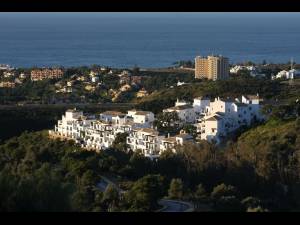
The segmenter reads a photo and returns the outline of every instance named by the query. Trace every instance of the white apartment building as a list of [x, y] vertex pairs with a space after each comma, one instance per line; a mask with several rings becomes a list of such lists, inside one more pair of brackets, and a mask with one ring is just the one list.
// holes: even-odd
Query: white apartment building
[[280, 78], [289, 79], [294, 79], [300, 76], [300, 70], [292, 69], [288, 71], [284, 70], [281, 71], [276, 74], [278, 75], [272, 76], [272, 80], [277, 79], [282, 79]]
[[100, 120], [104, 120], [103, 121], [115, 124], [123, 124], [127, 121], [126, 114], [116, 111], [106, 111], [100, 114]]
[[92, 76], [91, 78], [91, 82], [95, 83], [99, 81], [99, 77], [97, 76]]
[[157, 157], [160, 153], [160, 141], [162, 137], [160, 135], [159, 137], [159, 132], [151, 128], [137, 128], [132, 130], [127, 138], [127, 144], [129, 145], [130, 149], [134, 151], [141, 150], [144, 155], [150, 157]]
[[133, 123], [143, 124], [148, 127], [151, 127], [155, 119], [154, 114], [152, 112], [148, 111], [138, 111], [134, 109], [128, 111], [127, 116], [133, 120]]
[[235, 74], [237, 74], [239, 71], [246, 70], [250, 72], [250, 76], [255, 77], [261, 76], [261, 77], [265, 76], [265, 74], [261, 74], [259, 70], [256, 66], [250, 65], [252, 66], [236, 65], [230, 68], [230, 73]]
[[120, 125], [98, 121], [94, 121], [91, 125], [86, 131], [86, 133], [82, 147], [84, 147], [90, 149], [94, 149], [97, 151], [104, 150], [110, 147], [113, 143], [118, 133], [123, 133], [127, 132], [129, 133], [131, 131], [132, 127], [131, 125], [125, 124]]
[[175, 154], [176, 146], [181, 145], [182, 145], [187, 142], [192, 141], [193, 141], [193, 137], [191, 135], [187, 134], [180, 134], [173, 137], [165, 137], [161, 139], [160, 146], [160, 153], [167, 150], [172, 150]]
[[210, 99], [207, 97], [198, 97], [194, 99], [193, 105], [195, 112], [198, 116], [202, 114], [202, 115], [205, 114], [207, 108], [210, 104]]
[[[234, 131], [240, 127], [244, 125], [249, 126], [255, 120], [262, 120], [263, 118], [260, 113], [260, 104], [259, 106], [260, 99], [258, 95], [247, 95], [240, 98], [232, 99], [228, 98], [224, 99], [220, 98], [219, 97], [210, 102], [206, 101], [202, 109], [203, 115], [200, 117], [196, 126], [201, 139], [210, 141], [214, 140], [218, 143], [228, 134]], [[198, 104], [196, 107], [200, 105]]]
[[225, 130], [226, 124], [225, 126], [226, 121], [225, 117], [222, 115], [217, 113], [215, 114], [207, 117], [203, 123], [201, 123], [201, 138], [202, 140], [206, 140], [210, 142], [214, 140], [218, 143], [219, 143], [221, 138], [225, 137], [226, 133], [226, 128]]
[[193, 106], [184, 101], [179, 101], [177, 98], [177, 102], [176, 102], [174, 107], [171, 107], [163, 110], [163, 112], [175, 112], [177, 113], [180, 120], [184, 123], [194, 123], [196, 119], [196, 116], [195, 111]]
[[190, 135], [186, 134], [182, 134], [172, 137], [168, 137], [175, 140], [168, 145], [168, 139], [163, 136], [160, 136], [158, 131], [150, 127], [154, 119], [154, 115], [152, 112], [132, 110], [128, 111], [128, 114], [114, 111], [107, 111], [100, 114], [100, 119], [96, 119], [96, 117], [83, 115], [83, 112], [75, 109], [71, 109], [66, 111], [61, 120], [58, 120], [58, 122], [54, 129], [49, 131], [50, 136], [63, 138], [64, 139], [72, 139], [83, 148], [90, 150], [100, 151], [109, 148], [113, 143], [118, 133], [123, 133], [127, 132], [128, 136], [126, 141], [130, 149], [134, 151], [140, 150], [146, 156], [152, 158], [158, 157], [161, 152], [171, 147], [173, 149], [175, 145], [182, 145], [183, 143], [192, 139]]
[[[83, 115], [83, 112], [75, 109], [70, 109], [66, 111], [65, 115], [63, 115], [61, 120], [58, 120], [58, 122], [54, 129], [54, 133], [62, 137], [74, 139], [79, 139], [83, 138], [85, 130], [85, 128], [89, 127], [94, 118], [89, 118]], [[49, 133], [52, 135], [53, 131]]]
[[242, 70], [246, 70], [250, 71], [251, 74], [251, 72], [255, 73], [257, 72], [257, 68], [254, 66], [253, 65], [249, 66], [240, 65], [236, 65], [230, 68], [230, 73], [234, 73], [235, 74]]

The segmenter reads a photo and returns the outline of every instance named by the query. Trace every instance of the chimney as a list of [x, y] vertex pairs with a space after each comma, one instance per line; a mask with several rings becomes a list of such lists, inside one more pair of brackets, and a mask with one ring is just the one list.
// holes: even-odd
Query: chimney
[[170, 133], [168, 133], [167, 137], [170, 138]]

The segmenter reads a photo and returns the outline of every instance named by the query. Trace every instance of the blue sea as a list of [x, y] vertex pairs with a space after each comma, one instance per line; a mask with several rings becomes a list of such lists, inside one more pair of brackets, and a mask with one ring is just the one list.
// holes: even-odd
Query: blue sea
[[229, 57], [231, 63], [250, 61], [260, 62], [265, 59], [269, 62], [288, 62], [292, 56], [296, 62], [300, 62], [300, 13], [0, 13], [0, 64], [9, 64], [15, 67], [48, 66], [75, 66], [96, 64], [117, 67], [131, 67], [135, 65], [145, 68], [170, 66], [177, 60], [193, 60], [196, 55], [220, 54]]

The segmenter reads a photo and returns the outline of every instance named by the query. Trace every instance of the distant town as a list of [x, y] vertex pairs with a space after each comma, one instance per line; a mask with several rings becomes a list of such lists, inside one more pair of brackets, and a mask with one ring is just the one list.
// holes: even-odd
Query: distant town
[[[181, 76], [174, 75], [176, 82], [172, 82], [168, 87], [171, 88], [202, 80], [225, 80], [231, 77], [241, 75], [245, 75], [259, 79], [261, 78], [274, 80], [278, 79], [283, 80], [290, 80], [297, 79], [300, 75], [299, 66], [291, 60], [288, 64], [268, 64], [265, 62], [258, 64], [248, 62], [241, 64], [229, 65], [229, 58], [222, 56], [214, 56], [212, 55], [207, 57], [197, 56], [193, 62], [189, 61], [179, 61], [176, 66], [163, 69], [141, 69], [137, 67], [129, 69], [117, 69], [95, 65], [91, 67], [65, 68], [14, 68], [9, 65], [0, 65], [0, 90], [15, 89], [19, 91], [5, 92], [6, 97], [0, 99], [1, 104], [26, 104], [35, 103], [40, 104], [63, 103], [70, 102], [74, 103], [101, 102], [124, 102], [124, 98], [132, 98], [140, 99], [152, 93], [157, 87], [148, 85], [155, 74], [159, 76], [159, 72], [177, 73]], [[42, 86], [46, 87], [48, 95], [32, 97], [28, 89], [38, 89]], [[19, 92], [25, 92], [24, 89], [30, 94], [20, 96]], [[194, 72], [194, 77], [190, 76]]]

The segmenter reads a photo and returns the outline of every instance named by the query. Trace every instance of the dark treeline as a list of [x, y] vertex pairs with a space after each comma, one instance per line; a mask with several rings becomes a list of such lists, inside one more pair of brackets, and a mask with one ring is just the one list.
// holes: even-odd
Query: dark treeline
[[26, 106], [2, 106], [0, 110], [0, 142], [5, 140], [14, 136], [20, 135], [23, 131], [37, 131], [47, 129], [52, 129], [55, 124], [61, 117], [67, 109], [72, 108], [82, 109], [85, 113], [98, 113], [102, 112], [106, 110], [119, 110], [125, 112], [132, 107], [132, 105], [112, 104], [98, 104], [100, 105], [93, 104], [89, 105], [71, 104], [65, 105], [48, 105]]

